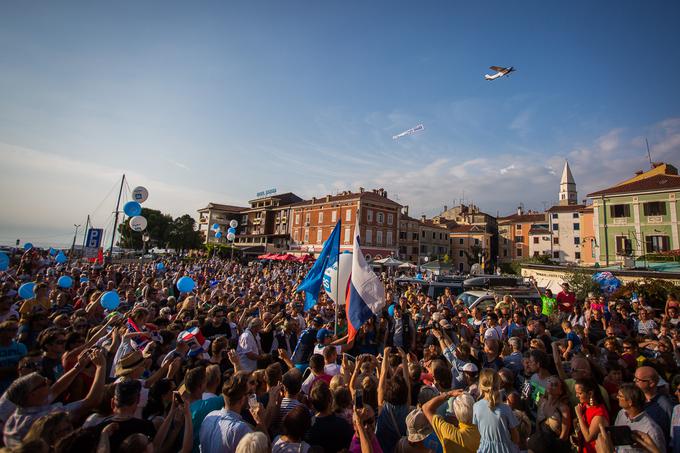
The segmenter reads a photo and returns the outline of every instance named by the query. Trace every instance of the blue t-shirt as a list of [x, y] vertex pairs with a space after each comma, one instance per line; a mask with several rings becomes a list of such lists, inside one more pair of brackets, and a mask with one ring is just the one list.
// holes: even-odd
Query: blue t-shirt
[[572, 352], [576, 353], [580, 351], [581, 349], [581, 341], [577, 334], [573, 331], [570, 331], [566, 336], [566, 340], [568, 341], [572, 341], [573, 345]]
[[[16, 368], [20, 359], [27, 354], [27, 347], [23, 344], [12, 341], [10, 345], [6, 347], [0, 347], [0, 368], [9, 367]], [[4, 393], [4, 392], [15, 378], [13, 377], [6, 377], [0, 381], [0, 393]]]
[[193, 452], [198, 453], [199, 451], [200, 439], [199, 435], [200, 433], [201, 424], [208, 414], [213, 411], [222, 409], [224, 406], [224, 399], [221, 395], [203, 400], [199, 400], [195, 401], [190, 404], [190, 409], [193, 427]]

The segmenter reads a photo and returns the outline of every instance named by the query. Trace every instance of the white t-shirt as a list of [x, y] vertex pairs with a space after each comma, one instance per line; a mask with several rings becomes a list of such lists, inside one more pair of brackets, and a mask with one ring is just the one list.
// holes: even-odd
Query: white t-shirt
[[[321, 344], [316, 344], [313, 350], [313, 353], [323, 355], [323, 350], [324, 350], [326, 346]], [[338, 355], [339, 357], [342, 353], [342, 348], [339, 344], [335, 346]]]
[[257, 367], [257, 361], [249, 359], [247, 355], [249, 353], [260, 354], [261, 349], [259, 339], [259, 334], [255, 337], [249, 329], [246, 329], [241, 335], [238, 340], [237, 353], [239, 356], [240, 362], [244, 371], [254, 371]]

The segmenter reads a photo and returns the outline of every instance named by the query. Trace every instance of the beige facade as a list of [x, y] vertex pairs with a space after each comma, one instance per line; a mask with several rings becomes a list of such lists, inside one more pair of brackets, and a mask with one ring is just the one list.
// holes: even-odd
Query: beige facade
[[481, 225], [460, 225], [449, 230], [450, 244], [450, 256], [454, 271], [465, 273], [469, 272], [472, 265], [476, 263], [488, 265], [489, 261], [493, 235], [485, 230]]

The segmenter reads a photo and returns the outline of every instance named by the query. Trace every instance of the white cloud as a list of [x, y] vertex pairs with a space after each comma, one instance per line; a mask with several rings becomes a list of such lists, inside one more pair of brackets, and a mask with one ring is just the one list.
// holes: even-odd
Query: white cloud
[[512, 164], [508, 166], [500, 169], [500, 174], [502, 175], [506, 174], [511, 171], [516, 169], [516, 165]]

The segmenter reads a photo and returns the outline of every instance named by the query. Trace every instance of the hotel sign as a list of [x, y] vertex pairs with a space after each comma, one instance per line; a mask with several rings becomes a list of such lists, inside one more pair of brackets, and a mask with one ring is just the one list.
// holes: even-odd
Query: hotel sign
[[277, 190], [275, 188], [271, 188], [264, 191], [258, 192], [257, 191], [256, 197], [258, 198], [272, 195], [276, 194]]

